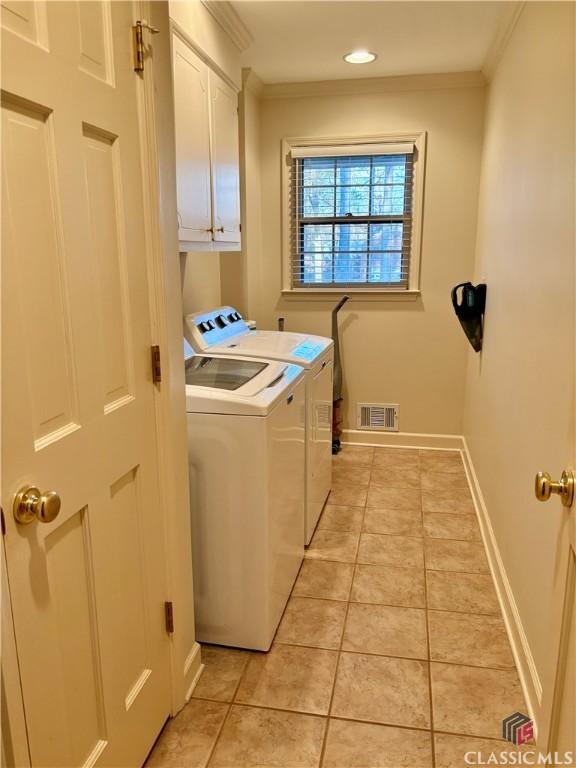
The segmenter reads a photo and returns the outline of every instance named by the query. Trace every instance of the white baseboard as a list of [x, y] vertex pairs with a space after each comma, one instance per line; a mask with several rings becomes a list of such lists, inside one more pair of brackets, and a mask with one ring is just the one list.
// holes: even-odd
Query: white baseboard
[[204, 669], [204, 665], [201, 660], [201, 646], [196, 641], [186, 658], [184, 665], [184, 678], [191, 676], [191, 681], [185, 695], [185, 702], [189, 701]]
[[344, 429], [342, 436], [342, 442], [351, 444], [384, 447], [393, 447], [453, 450], [463, 450], [463, 437], [459, 435], [444, 435], [378, 431], [374, 430], [362, 430]]
[[542, 686], [521, 618], [499, 549], [485, 501], [479, 483], [465, 438], [463, 436], [463, 458], [490, 567], [520, 680], [529, 711], [529, 716], [534, 720], [536, 735], [542, 700]]

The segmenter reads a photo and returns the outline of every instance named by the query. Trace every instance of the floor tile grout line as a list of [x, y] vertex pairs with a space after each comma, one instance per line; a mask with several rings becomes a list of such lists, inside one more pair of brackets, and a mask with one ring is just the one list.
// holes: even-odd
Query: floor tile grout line
[[430, 719], [431, 741], [431, 755], [433, 768], [436, 766], [436, 757], [434, 733], [434, 705], [432, 679], [432, 655], [430, 631], [428, 616], [429, 616], [428, 601], [427, 576], [425, 571], [424, 580], [425, 578], [425, 600], [426, 608], [425, 612], [426, 630], [427, 643], [428, 663], [428, 681], [429, 697]]
[[343, 722], [350, 722], [387, 727], [397, 728], [410, 731], [417, 731], [421, 733], [426, 733], [431, 735], [431, 730], [428, 728], [423, 728], [419, 726], [406, 725], [397, 723], [386, 722], [374, 720], [358, 719], [341, 716], [334, 716], [329, 719], [337, 720]]
[[[337, 560], [331, 557], [307, 557], [306, 560], [311, 561], [329, 562], [336, 563], [352, 565], [355, 564], [355, 561], [345, 560]], [[407, 569], [409, 568], [413, 570], [424, 570], [423, 567], [410, 566], [394, 565], [389, 565], [381, 563], [358, 563], [364, 565], [376, 565], [384, 567], [402, 568]]]
[[[476, 571], [471, 571], [451, 570], [435, 568], [424, 568], [425, 572], [440, 573], [446, 573], [459, 574], [471, 576], [487, 576], [491, 577], [490, 571], [484, 571], [480, 572]], [[491, 580], [493, 584], [493, 579], [491, 579]]]
[[[456, 571], [439, 571], [428, 569], [423, 569], [412, 567], [396, 566], [391, 566], [382, 564], [364, 563], [352, 563], [348, 561], [343, 561], [325, 560], [318, 558], [311, 558], [312, 561], [321, 562], [330, 562], [335, 564], [348, 565], [359, 565], [367, 567], [400, 568], [407, 570], [422, 570], [425, 578], [426, 571], [430, 571], [434, 573], [450, 573], [475, 576], [488, 576], [491, 574], [479, 573], [472, 573]], [[486, 616], [497, 616], [502, 617], [501, 611], [484, 611], [471, 608], [466, 610], [453, 607], [448, 608], [433, 606], [429, 606], [429, 610], [445, 613], [454, 613], [467, 615]], [[368, 605], [380, 605], [392, 607], [423, 609], [422, 605], [375, 601], [362, 601], [350, 599], [350, 602]], [[312, 594], [299, 594], [294, 597], [323, 600], [330, 600], [336, 602], [348, 602], [345, 600]]]
[[[370, 535], [381, 536], [386, 536], [400, 538], [406, 539], [404, 538], [414, 539], [420, 541], [425, 537], [408, 534], [389, 534], [371, 533], [363, 531], [362, 533]], [[397, 511], [405, 511], [403, 510], [394, 510]]]
[[[407, 538], [412, 538], [421, 539], [425, 541], [446, 541], [462, 543], [476, 544], [480, 545], [484, 550], [482, 539], [462, 539], [451, 537], [423, 535], [419, 535], [411, 533], [401, 533], [385, 531], [371, 531], [363, 529], [359, 531], [356, 530], [329, 528], [322, 527], [317, 529], [337, 533], [350, 533], [354, 534], [359, 533], [366, 533], [374, 535], [391, 536], [399, 536]], [[366, 507], [366, 510], [378, 511], [384, 514], [387, 512], [403, 512], [406, 510], [388, 510]], [[434, 513], [424, 513], [420, 510], [421, 517], [425, 514], [436, 514]], [[361, 509], [359, 506], [354, 509]], [[474, 515], [467, 515], [473, 518]], [[422, 526], [424, 522], [422, 519]]]
[[[445, 608], [433, 606], [429, 606], [429, 610], [442, 613], [455, 613], [463, 615], [484, 616], [497, 616], [502, 618], [501, 611], [482, 611], [478, 609], [471, 609]], [[426, 609], [422, 604], [418, 605], [380, 601], [355, 600], [351, 599], [351, 603], [367, 605], [379, 605], [391, 607], [422, 609]], [[347, 601], [343, 599], [328, 597], [312, 594], [299, 594], [293, 596], [296, 597], [310, 599], [325, 600], [342, 603]], [[402, 568], [402, 566], [386, 566], [375, 565], [367, 563], [353, 563], [342, 561], [331, 561], [314, 559], [319, 562], [330, 562], [335, 564], [348, 565], [358, 565], [372, 567], [379, 567]], [[463, 575], [483, 576], [487, 574], [467, 573]], [[432, 571], [435, 573], [463, 573], [461, 572]], [[424, 576], [426, 569], [422, 569]], [[413, 568], [412, 570], [421, 570]]]
[[[303, 644], [283, 642], [280, 641], [273, 644], [277, 645], [316, 651], [316, 650], [329, 651], [335, 653], [342, 653], [400, 660], [428, 662], [442, 665], [500, 672], [508, 672], [516, 669], [515, 665], [511, 665], [507, 667], [500, 667], [492, 665], [483, 665], [463, 662], [449, 661], [442, 659], [431, 658], [430, 656], [406, 656], [390, 653], [380, 653], [373, 651], [361, 650], [357, 650], [346, 648], [331, 648], [323, 646], [315, 646]], [[219, 701], [216, 699], [205, 699], [212, 701]], [[199, 698], [207, 698], [205, 697], [196, 697]]]
[[292, 710], [276, 706], [248, 703], [250, 702], [243, 702], [240, 701], [231, 703], [231, 706], [238, 707], [275, 712], [279, 712], [294, 715], [299, 715], [307, 717], [312, 717], [320, 719], [327, 720], [328, 716], [324, 713], [314, 712], [303, 710]]
[[491, 736], [484, 735], [480, 736], [476, 734], [472, 734], [461, 732], [452, 731], [441, 729], [443, 730], [436, 730], [435, 734], [441, 735], [456, 736], [461, 736], [471, 738], [476, 738], [491, 741], [505, 745], [510, 745], [510, 747], [514, 746], [508, 741], [499, 737]]
[[341, 648], [343, 642], [350, 602], [347, 600], [345, 615], [343, 624], [339, 649], [337, 651], [337, 657], [328, 705], [326, 716], [327, 718], [326, 726], [318, 765], [321, 768], [323, 764], [328, 738], [331, 714], [340, 664], [342, 653]]
[[228, 709], [217, 734], [205, 765], [208, 768], [211, 762], [224, 729], [225, 725], [229, 718], [235, 699], [237, 693], [246, 670], [250, 661], [250, 655], [247, 656], [237, 682], [231, 699], [228, 703]]
[[[386, 602], [371, 602], [364, 600], [342, 600], [335, 598], [329, 598], [316, 595], [309, 595], [299, 594], [294, 597], [318, 600], [327, 600], [340, 603], [349, 602], [353, 604], [368, 606], [377, 606], [403, 608], [409, 609], [426, 610], [422, 605], [414, 605]], [[471, 612], [457, 611], [453, 611], [445, 609], [432, 609], [442, 612], [455, 612], [467, 614]], [[482, 616], [491, 615], [493, 614], [477, 614]]]
[[[429, 610], [435, 613], [456, 613], [460, 616], [474, 616], [478, 618], [493, 617], [503, 618], [501, 612], [493, 613], [482, 611], [463, 611], [456, 608], [430, 608], [420, 605], [408, 605], [397, 603], [371, 603], [364, 600], [339, 600], [333, 597], [319, 597], [316, 595], [294, 595], [294, 597], [304, 598], [307, 600], [324, 600], [334, 603], [344, 603], [349, 602], [354, 605], [363, 605], [367, 606], [380, 605], [384, 608], [413, 608], [414, 610], [421, 611]], [[248, 653], [259, 653], [259, 651], [251, 651], [246, 648], [237, 648], [234, 646], [216, 646], [221, 648], [229, 647], [239, 651], [245, 651]], [[354, 565], [354, 563], [343, 563], [343, 565]], [[289, 643], [283, 643], [283, 645], [289, 645]], [[336, 650], [334, 648], [325, 650]], [[357, 564], [362, 566], [362, 563]]]
[[[323, 742], [320, 754], [319, 767], [322, 768], [327, 744], [330, 725], [330, 720], [341, 658], [348, 617], [350, 609], [352, 591], [356, 573], [357, 565], [357, 560], [360, 543], [360, 537], [358, 537], [355, 560], [350, 584], [348, 592], [348, 596], [342, 629], [337, 659], [327, 713], [327, 721], [325, 729]], [[363, 525], [366, 513], [366, 506], [364, 506], [364, 512], [362, 518], [362, 525]]]
[[[356, 504], [346, 504], [338, 502], [330, 502], [330, 496], [328, 496], [326, 502], [324, 506], [323, 511], [330, 506], [343, 507], [341, 506], [350, 507], [356, 509], [363, 509], [366, 505]], [[316, 527], [315, 532], [319, 529]]]
[[220, 727], [218, 730], [216, 737], [207, 757], [205, 764], [206, 768], [211, 764], [213, 756], [215, 752], [226, 723], [230, 715], [232, 708], [232, 702], [228, 702], [227, 710]]
[[293, 710], [277, 707], [265, 705], [240, 702], [225, 702], [208, 699], [200, 699], [198, 700], [213, 703], [219, 703], [230, 708], [233, 706], [260, 710], [264, 710], [308, 717], [326, 720], [334, 720], [380, 726], [397, 728], [403, 730], [416, 731], [424, 733], [453, 736], [460, 736], [472, 738], [484, 739], [498, 743], [506, 744], [510, 743], [505, 740], [495, 736], [483, 735], [476, 733], [470, 733], [462, 731], [452, 731], [445, 729], [437, 729], [425, 728], [415, 725], [407, 725], [389, 721], [373, 720], [358, 718], [347, 717], [342, 715], [328, 715], [320, 713], [301, 710]]
[[[423, 509], [425, 514], [441, 514], [454, 516], [454, 517], [475, 515], [475, 512], [466, 511], [464, 512], [455, 512], [448, 510], [435, 510]], [[367, 502], [365, 505], [353, 504], [346, 504], [342, 502], [331, 502], [330, 506], [343, 506], [360, 507], [365, 506], [369, 509], [381, 510], [384, 508], [382, 503], [378, 504], [370, 503]], [[401, 491], [404, 490], [411, 490], [416, 491], [421, 490], [416, 488], [408, 489], [402, 489], [396, 488], [395, 490]], [[405, 510], [394, 508], [390, 508], [394, 511], [408, 511]], [[465, 489], [456, 488], [454, 492], [463, 490]], [[368, 490], [368, 488], [360, 488], [357, 490]]]
[[[379, 566], [393, 568], [401, 568], [426, 571], [437, 573], [446, 573], [459, 574], [471, 576], [491, 576], [490, 571], [474, 571], [452, 570], [436, 568], [427, 568], [423, 566], [410, 565], [406, 566], [395, 563], [389, 563], [369, 561], [362, 560], [355, 563], [359, 565]], [[349, 560], [328, 560], [318, 556], [306, 558], [309, 560], [314, 560], [324, 562], [337, 562], [345, 564], [356, 564]]]
[[[345, 602], [349, 602], [354, 605], [359, 605], [367, 607], [381, 606], [382, 607], [397, 608], [402, 610], [407, 609], [412, 610], [425, 611], [426, 610], [425, 606], [419, 605], [420, 606], [389, 603], [379, 603], [362, 600], [338, 600], [333, 598], [329, 598], [310, 596], [297, 595], [296, 598], [305, 599], [309, 599], [336, 603], [341, 604]], [[475, 614], [471, 612], [463, 612], [470, 615], [484, 616], [487, 614]], [[448, 613], [451, 611], [442, 611]], [[240, 650], [247, 650], [245, 649], [237, 649]], [[438, 609], [431, 609], [435, 611]]]
[[492, 617], [499, 616], [497, 617], [502, 617], [502, 614], [500, 610], [490, 612], [486, 611], [472, 610], [464, 610], [452, 608], [445, 608], [431, 607], [427, 610], [435, 611], [443, 613], [456, 613], [462, 615], [470, 615]]
[[[430, 728], [424, 728], [419, 726], [402, 724], [386, 721], [362, 719], [348, 717], [340, 715], [334, 716], [321, 713], [301, 710], [292, 710], [280, 707], [274, 706], [241, 702], [230, 702], [227, 706], [244, 707], [251, 709], [263, 710], [288, 714], [305, 716], [328, 720], [336, 720], [348, 722], [354, 722], [392, 727], [396, 727], [405, 730], [414, 730], [427, 733], [430, 733]], [[216, 703], [211, 700], [201, 700], [209, 702]]]

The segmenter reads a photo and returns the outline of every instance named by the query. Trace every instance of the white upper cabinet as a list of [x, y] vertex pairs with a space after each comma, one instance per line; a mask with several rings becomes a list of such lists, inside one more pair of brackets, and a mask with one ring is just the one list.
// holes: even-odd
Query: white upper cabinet
[[239, 153], [237, 93], [202, 61], [182, 39], [173, 34], [173, 58], [179, 239], [181, 250], [240, 250]]
[[240, 242], [239, 162], [238, 113], [236, 92], [211, 70], [209, 78], [211, 111], [212, 200], [214, 240], [218, 242]]
[[209, 111], [209, 73], [207, 67], [179, 37], [173, 35], [173, 46], [175, 125], [177, 170], [177, 189], [179, 232], [179, 241], [212, 242], [211, 185]]

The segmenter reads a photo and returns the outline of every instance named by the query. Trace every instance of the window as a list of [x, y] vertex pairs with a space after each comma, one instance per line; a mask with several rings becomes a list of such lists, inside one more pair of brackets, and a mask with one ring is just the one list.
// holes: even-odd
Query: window
[[417, 288], [417, 259], [415, 246], [419, 241], [419, 231], [414, 237], [416, 204], [415, 165], [418, 154], [414, 141], [403, 141], [321, 146], [317, 144], [298, 145], [289, 143], [289, 194], [287, 202], [289, 217], [287, 273], [286, 288], [291, 291], [334, 291], [347, 290], [399, 292]]

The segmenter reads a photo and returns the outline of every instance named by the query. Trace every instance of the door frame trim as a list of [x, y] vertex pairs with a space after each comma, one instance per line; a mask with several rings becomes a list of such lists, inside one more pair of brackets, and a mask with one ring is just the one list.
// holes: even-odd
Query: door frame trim
[[155, 387], [155, 399], [160, 493], [163, 500], [162, 523], [166, 551], [167, 597], [174, 604], [174, 632], [170, 637], [172, 703], [171, 715], [175, 715], [191, 696], [201, 669], [200, 647], [195, 639], [194, 610], [187, 449], [187, 435], [182, 338], [182, 296], [177, 231], [176, 178], [169, 4], [141, 0], [135, 3], [140, 18], [148, 19], [161, 32], [153, 37], [153, 56], [147, 57], [139, 91], [141, 133], [143, 140], [144, 193], [147, 216], [144, 224], [146, 231], [152, 333], [154, 342], [159, 344], [162, 352], [162, 383]]
[[556, 751], [558, 734], [560, 724], [562, 697], [567, 680], [567, 673], [570, 635], [572, 614], [576, 591], [576, 553], [570, 545], [568, 555], [568, 561], [566, 565], [566, 576], [564, 580], [566, 587], [560, 621], [560, 628], [555, 679], [548, 707], [544, 712], [547, 726], [547, 734], [548, 738], [547, 745], [548, 751]]

